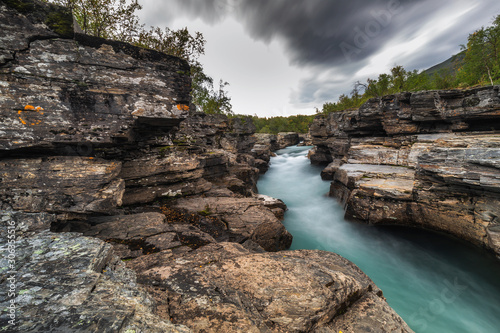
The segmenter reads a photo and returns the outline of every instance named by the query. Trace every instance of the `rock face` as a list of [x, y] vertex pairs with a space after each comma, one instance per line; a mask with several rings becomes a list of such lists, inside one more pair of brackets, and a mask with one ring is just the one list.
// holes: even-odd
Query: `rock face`
[[175, 256], [173, 251], [162, 252], [141, 260], [129, 261], [127, 265], [137, 271], [139, 281], [153, 286], [153, 294], [161, 298], [166, 292], [169, 300], [168, 307], [173, 321], [184, 323], [196, 332], [333, 332], [359, 332], [369, 330], [379, 332], [412, 332], [409, 328], [386, 303], [381, 292], [366, 275], [351, 263], [335, 254], [321, 251], [287, 251], [276, 253], [252, 253], [240, 245], [232, 243], [220, 243], [215, 245], [208, 245], [195, 251]]
[[435, 91], [394, 95], [369, 101], [358, 110], [336, 113], [316, 118], [310, 130], [316, 147], [311, 159], [312, 163], [329, 163], [322, 173], [323, 178], [333, 180], [330, 195], [339, 198], [346, 208], [346, 216], [375, 224], [399, 224], [443, 231], [499, 253], [498, 231], [500, 223], [500, 136], [500, 86], [467, 90]]
[[312, 138], [310, 134], [311, 133], [306, 133], [302, 134], [299, 134], [299, 141], [300, 141], [298, 145], [301, 146], [312, 146]]
[[41, 19], [32, 15], [21, 16], [14, 10], [3, 6], [0, 15], [3, 32], [0, 54], [5, 54], [0, 61], [1, 70], [0, 101], [2, 107], [0, 115], [3, 119], [0, 134], [0, 146], [2, 150], [23, 149], [33, 151], [50, 149], [70, 155], [82, 155], [79, 150], [99, 148], [119, 142], [123, 143], [134, 142], [134, 137], [140, 134], [145, 125], [166, 128], [175, 126], [186, 117], [189, 103], [190, 80], [189, 67], [185, 61], [158, 52], [141, 49], [122, 43], [93, 38], [76, 33], [72, 39], [65, 39], [42, 25], [48, 19]]
[[[15, 317], [10, 317], [4, 310], [0, 316], [1, 330], [23, 332], [187, 332], [192, 332], [186, 326], [173, 324], [168, 320], [163, 320], [154, 314], [155, 301], [145, 290], [136, 283], [136, 277], [134, 272], [126, 268], [123, 262], [113, 255], [112, 246], [96, 239], [81, 236], [74, 233], [53, 233], [45, 231], [33, 237], [22, 238], [14, 243], [16, 251], [15, 267], [8, 272], [9, 262], [6, 257], [1, 258], [3, 284], [15, 285], [16, 298], [8, 296], [9, 289], [3, 287], [0, 293], [1, 307], [7, 310], [13, 303]], [[7, 243], [1, 243], [2, 252], [7, 252]], [[14, 318], [15, 326], [8, 324]], [[4, 279], [8, 273], [9, 279]]]
[[[6, 255], [1, 260], [1, 282], [9, 287], [0, 291], [0, 328], [4, 331], [43, 332], [196, 332], [246, 331], [281, 332], [356, 330], [356, 322], [380, 331], [396, 328], [404, 332], [412, 332], [389, 307], [374, 284], [353, 265], [336, 255], [314, 251], [284, 252], [291, 245], [292, 237], [281, 223], [286, 206], [279, 200], [256, 194], [256, 182], [261, 168], [269, 162], [269, 155], [259, 152], [251, 119], [196, 113], [190, 105], [188, 65], [180, 59], [129, 45], [73, 33], [72, 16], [63, 8], [31, 0], [0, 0], [0, 153], [2, 157], [0, 164], [0, 247]], [[376, 314], [363, 311], [367, 303], [376, 308]]]
[[280, 150], [289, 146], [297, 145], [301, 141], [298, 133], [292, 132], [283, 132], [277, 134], [277, 139]]

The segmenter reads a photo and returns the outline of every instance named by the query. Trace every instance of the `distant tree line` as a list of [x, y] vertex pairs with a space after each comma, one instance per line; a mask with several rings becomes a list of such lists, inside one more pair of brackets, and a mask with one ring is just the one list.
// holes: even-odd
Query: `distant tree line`
[[456, 88], [465, 88], [477, 85], [490, 85], [500, 84], [500, 15], [498, 15], [493, 22], [492, 26], [485, 28], [484, 27], [469, 35], [467, 45], [462, 45], [462, 54], [457, 55], [457, 60], [451, 63], [451, 68], [444, 68], [431, 74], [425, 71], [420, 72], [416, 70], [408, 71], [402, 66], [394, 66], [389, 73], [380, 74], [377, 79], [368, 78], [366, 82], [356, 82], [350, 94], [342, 94], [336, 102], [328, 102], [324, 104], [321, 113], [327, 113], [357, 108], [371, 98], [407, 91], [434, 90]]
[[281, 117], [283, 116], [273, 117], [266, 117], [260, 118], [256, 116], [252, 117], [252, 121], [256, 127], [256, 133], [267, 133], [276, 134], [282, 132], [288, 132], [307, 133], [309, 130], [309, 126], [312, 122], [315, 116], [316, 115], [293, 115], [295, 116]]
[[185, 59], [191, 67], [192, 87], [192, 100], [199, 110], [208, 113], [233, 114], [231, 100], [225, 89], [228, 83], [220, 79], [218, 86], [214, 86], [214, 80], [204, 72], [202, 65], [199, 61], [199, 57], [204, 54], [206, 41], [200, 31], [192, 34], [185, 28], [177, 30], [172, 30], [168, 28], [151, 27], [147, 30], [144, 24], [141, 24], [139, 18], [136, 13], [142, 8], [138, 0], [41, 0], [43, 1], [58, 4], [70, 8], [76, 20], [83, 32], [89, 35], [126, 42], [142, 47], [155, 50]]

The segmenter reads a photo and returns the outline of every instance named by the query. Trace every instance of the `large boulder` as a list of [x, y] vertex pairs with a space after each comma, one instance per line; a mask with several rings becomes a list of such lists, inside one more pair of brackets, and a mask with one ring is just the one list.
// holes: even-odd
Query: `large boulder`
[[176, 202], [175, 207], [185, 209], [194, 213], [201, 213], [221, 220], [227, 227], [227, 231], [236, 235], [240, 235], [242, 241], [250, 239], [259, 245], [267, 251], [276, 251], [288, 249], [292, 241], [292, 236], [284, 227], [278, 218], [283, 216], [283, 206], [266, 207], [265, 200], [261, 200], [254, 198], [212, 197], [206, 197], [204, 198], [187, 198], [181, 199]]
[[367, 276], [353, 264], [336, 254], [319, 251], [290, 251], [274, 253], [252, 253], [239, 244], [229, 243], [220, 243], [206, 246], [185, 254], [181, 258], [173, 256], [173, 251], [165, 251], [128, 262], [128, 266], [139, 272], [138, 279], [141, 283], [153, 286], [160, 301], [167, 293], [169, 302], [163, 303], [173, 321], [184, 323], [195, 332], [359, 332], [367, 329], [378, 332], [413, 332], [387, 304], [381, 292]]
[[[1, 3], [0, 20], [7, 30], [2, 32], [1, 54], [12, 54], [2, 58], [0, 78], [3, 83], [0, 87], [0, 116], [6, 120], [0, 123], [0, 150], [7, 151], [18, 149], [56, 149], [68, 154], [70, 148], [77, 154], [79, 145], [85, 144], [87, 151], [92, 147], [133, 141], [135, 133], [142, 125], [172, 128], [187, 116], [186, 108], [189, 103], [190, 80], [188, 63], [183, 60], [157, 52], [143, 49], [127, 44], [74, 33], [62, 35], [44, 25], [48, 18], [41, 14], [25, 16]], [[41, 5], [35, 1], [9, 1], [23, 8], [30, 8], [30, 4]], [[70, 14], [68, 19], [73, 22]]]
[[277, 139], [280, 150], [281, 149], [299, 144], [300, 140], [299, 134], [295, 132], [282, 132], [277, 134]]

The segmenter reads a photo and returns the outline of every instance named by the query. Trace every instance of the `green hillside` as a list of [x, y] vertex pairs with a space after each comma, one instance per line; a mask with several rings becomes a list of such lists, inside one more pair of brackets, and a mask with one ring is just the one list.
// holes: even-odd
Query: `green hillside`
[[422, 72], [432, 77], [434, 74], [451, 74], [455, 75], [459, 68], [463, 66], [465, 57], [466, 55], [466, 51], [463, 51], [442, 62]]

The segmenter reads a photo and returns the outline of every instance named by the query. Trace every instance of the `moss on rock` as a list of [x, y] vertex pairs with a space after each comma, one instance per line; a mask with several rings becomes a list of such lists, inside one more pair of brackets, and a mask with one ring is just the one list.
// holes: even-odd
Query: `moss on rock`
[[50, 29], [59, 35], [66, 37], [72, 37], [74, 33], [73, 28], [73, 18], [71, 12], [67, 9], [59, 6], [59, 10], [48, 13], [45, 23]]
[[45, 3], [35, 0], [2, 0], [7, 6], [18, 11], [20, 13], [24, 15], [34, 23], [44, 23], [54, 32], [62, 37], [68, 38], [72, 38], [74, 34], [73, 25], [73, 17], [71, 12], [68, 8], [53, 4]]

